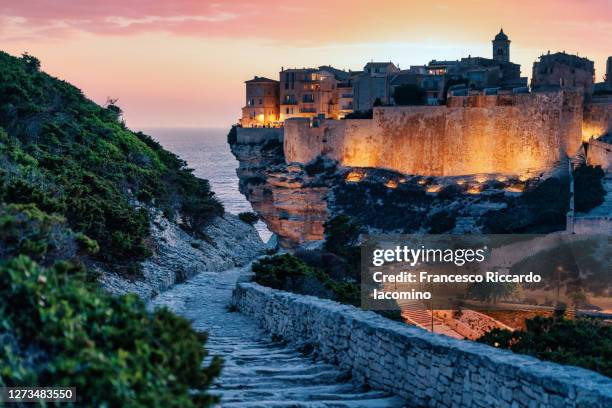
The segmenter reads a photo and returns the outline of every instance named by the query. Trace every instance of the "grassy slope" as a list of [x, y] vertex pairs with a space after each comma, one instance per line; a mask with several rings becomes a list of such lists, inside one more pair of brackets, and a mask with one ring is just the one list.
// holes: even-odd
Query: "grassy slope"
[[141, 301], [132, 296], [114, 298], [100, 291], [86, 267], [91, 261], [101, 262], [122, 273], [131, 272], [148, 254], [148, 211], [143, 208], [153, 206], [161, 209], [185, 229], [195, 234], [212, 218], [223, 213], [223, 209], [213, 196], [206, 181], [195, 178], [182, 161], [145, 135], [131, 132], [121, 122], [117, 106], [101, 107], [86, 99], [78, 89], [39, 71], [38, 61], [30, 57], [16, 58], [0, 52], [0, 386], [76, 386], [83, 406], [206, 406], [212, 399], [205, 391], [219, 370], [220, 362], [215, 360], [208, 366], [200, 366], [206, 352], [203, 347], [204, 337], [192, 330], [188, 322], [164, 310], [148, 313]]
[[78, 89], [65, 82], [38, 71], [35, 60], [15, 58], [0, 52], [0, 126], [6, 133], [0, 131], [0, 199], [7, 203], [35, 203], [42, 211], [63, 215], [72, 229], [84, 233], [98, 242], [101, 250], [97, 256], [99, 260], [114, 264], [127, 260], [140, 260], [147, 256], [148, 215], [146, 210], [135, 208], [134, 200], [163, 209], [169, 217], [181, 217], [182, 225], [187, 229], [196, 232], [213, 217], [223, 213], [223, 208], [213, 196], [207, 181], [195, 178], [181, 160], [144, 134], [131, 132], [119, 119], [120, 111], [114, 104], [105, 109], [86, 99]]

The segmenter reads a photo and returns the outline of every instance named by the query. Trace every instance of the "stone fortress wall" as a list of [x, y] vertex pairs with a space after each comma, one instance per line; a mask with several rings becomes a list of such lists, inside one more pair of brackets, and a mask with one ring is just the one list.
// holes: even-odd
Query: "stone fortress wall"
[[384, 168], [404, 173], [437, 176], [451, 176], [484, 173], [522, 174], [551, 168], [567, 155], [574, 155], [579, 149], [582, 141], [583, 119], [583, 96], [580, 91], [558, 91], [508, 95], [482, 95], [450, 98], [447, 106], [399, 106], [374, 108], [373, 119], [323, 120], [314, 128], [307, 119], [290, 119], [285, 122], [284, 150], [287, 163], [296, 162], [306, 163], [321, 154], [326, 154], [344, 166]]
[[234, 290], [233, 303], [240, 311], [254, 318], [269, 332], [295, 344], [312, 345], [320, 356], [347, 371], [358, 381], [369, 384], [374, 388], [395, 393], [417, 406], [442, 407], [528, 407], [581, 407], [600, 408], [612, 406], [612, 380], [589, 370], [555, 364], [470, 341], [453, 339], [387, 319], [372, 312], [327, 300], [280, 291], [247, 282], [239, 282]]
[[249, 145], [247, 144], [260, 144], [272, 140], [276, 141], [283, 142], [283, 136], [284, 132], [282, 128], [249, 128], [237, 127], [237, 138], [236, 142], [239, 144]]

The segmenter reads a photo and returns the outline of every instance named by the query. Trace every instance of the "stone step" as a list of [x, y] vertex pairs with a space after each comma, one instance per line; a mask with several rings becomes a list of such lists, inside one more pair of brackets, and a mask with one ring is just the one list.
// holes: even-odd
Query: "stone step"
[[193, 328], [208, 332], [209, 336], [205, 346], [210, 353], [204, 363], [216, 356], [224, 358], [224, 365], [220, 376], [211, 388], [209, 393], [220, 396], [222, 407], [270, 408], [275, 407], [360, 407], [369, 408], [405, 406], [405, 401], [386, 392], [365, 389], [360, 385], [352, 382], [347, 374], [331, 364], [318, 361], [283, 343], [275, 342], [247, 316], [229, 311], [228, 306], [234, 286], [241, 270], [237, 269], [220, 273], [210, 272], [201, 273], [187, 282], [159, 295], [151, 304], [155, 307], [165, 306], [192, 321]]

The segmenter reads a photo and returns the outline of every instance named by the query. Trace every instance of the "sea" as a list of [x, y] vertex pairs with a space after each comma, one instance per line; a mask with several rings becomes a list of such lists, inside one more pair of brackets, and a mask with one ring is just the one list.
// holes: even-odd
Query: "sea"
[[[141, 130], [155, 139], [166, 149], [174, 153], [187, 162], [188, 167], [193, 168], [195, 176], [209, 180], [212, 189], [217, 197], [223, 204], [226, 212], [237, 214], [248, 211], [253, 211], [252, 206], [238, 190], [238, 178], [236, 174], [238, 162], [231, 152], [227, 140], [229, 128], [145, 128]], [[259, 221], [255, 226], [263, 241], [267, 242], [272, 234], [263, 222]]]

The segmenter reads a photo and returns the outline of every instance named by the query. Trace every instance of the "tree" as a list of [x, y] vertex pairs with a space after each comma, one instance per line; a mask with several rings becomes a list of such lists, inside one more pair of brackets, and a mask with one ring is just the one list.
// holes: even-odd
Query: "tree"
[[325, 234], [325, 239], [324, 248], [327, 250], [340, 256], [346, 255], [347, 249], [356, 245], [360, 234], [362, 230], [362, 227], [348, 216], [344, 215], [339, 215], [329, 220], [324, 224]]
[[604, 197], [606, 193], [602, 185], [602, 180], [604, 176], [604, 172], [600, 166], [593, 166], [582, 164], [574, 171], [575, 201], [575, 210], [581, 212], [587, 212], [600, 205], [604, 202]]
[[426, 94], [423, 88], [417, 85], [411, 84], [405, 84], [395, 88], [394, 93], [394, 100], [396, 105], [424, 105], [426, 102]]
[[35, 72], [40, 70], [40, 60], [36, 57], [29, 55], [27, 52], [22, 54], [22, 60], [26, 65], [30, 71]]

